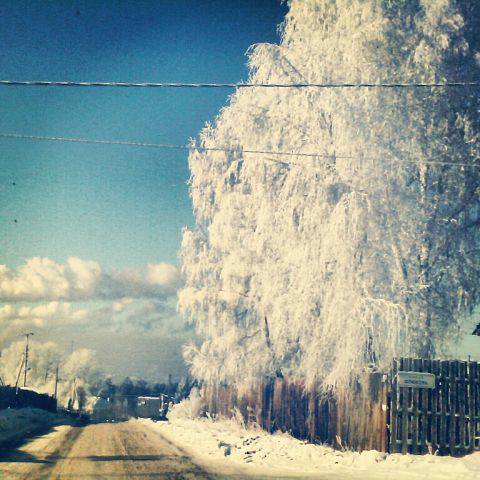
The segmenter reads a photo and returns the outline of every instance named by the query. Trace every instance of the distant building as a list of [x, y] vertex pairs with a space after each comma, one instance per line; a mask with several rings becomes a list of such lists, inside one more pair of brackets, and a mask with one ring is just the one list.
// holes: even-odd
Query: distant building
[[119, 421], [128, 420], [129, 417], [128, 412], [128, 403], [126, 399], [121, 397], [110, 397], [106, 399], [99, 396], [92, 406], [91, 420], [96, 422]]
[[99, 422], [110, 420], [112, 416], [111, 407], [110, 403], [105, 399], [101, 397], [98, 397], [92, 407], [91, 419], [94, 421]]
[[137, 416], [141, 418], [149, 418], [162, 419], [166, 418], [166, 414], [168, 410], [168, 397], [164, 395], [157, 396], [159, 397], [141, 396], [138, 397], [136, 412]]

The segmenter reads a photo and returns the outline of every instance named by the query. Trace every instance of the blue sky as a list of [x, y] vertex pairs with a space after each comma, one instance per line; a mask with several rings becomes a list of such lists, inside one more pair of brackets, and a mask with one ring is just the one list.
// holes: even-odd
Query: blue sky
[[[193, 226], [193, 215], [186, 182], [188, 178], [187, 152], [116, 146], [102, 146], [0, 139], [0, 262], [15, 270], [33, 257], [45, 257], [63, 265], [70, 256], [99, 263], [103, 270], [127, 271], [162, 262], [178, 264], [177, 256], [183, 226]], [[55, 1], [50, 2], [7, 0], [0, 3], [0, 78], [29, 80], [200, 82], [236, 82], [247, 78], [245, 50], [254, 43], [267, 42], [278, 43], [277, 26], [283, 19], [288, 7], [279, 0]], [[197, 135], [206, 121], [212, 121], [228, 100], [229, 90], [104, 89], [17, 87], [0, 87], [0, 133], [13, 133], [184, 144]], [[173, 313], [175, 300], [173, 294], [163, 303], [137, 298], [117, 315], [107, 309], [112, 308], [95, 297], [86, 302], [73, 302], [71, 310], [89, 309], [90, 325], [48, 324], [36, 330], [36, 339], [57, 341], [66, 346], [74, 339], [76, 346], [95, 348], [107, 372], [159, 378], [183, 369], [179, 347], [190, 335]], [[94, 327], [94, 321], [111, 327], [99, 335]], [[139, 329], [138, 322], [143, 325], [159, 324], [155, 336], [150, 328]], [[475, 339], [469, 336], [464, 351], [473, 351]], [[17, 310], [29, 302], [20, 299], [13, 307]], [[37, 303], [56, 300], [50, 296]]]
[[[121, 268], [161, 261], [176, 263], [182, 227], [194, 224], [186, 182], [188, 178], [187, 153], [116, 146], [96, 146], [0, 139], [0, 182], [1, 262], [15, 268], [31, 256], [45, 256], [61, 262], [72, 255], [97, 261], [107, 268]], [[97, 1], [71, 1], [39, 2], [6, 1], [0, 7], [0, 69], [3, 79], [27, 79], [104, 81], [234, 82], [247, 78], [245, 50], [255, 42], [278, 42], [277, 26], [287, 10], [278, 0], [206, 1]], [[166, 90], [76, 89], [17, 87], [0, 87], [0, 132], [178, 143], [184, 144], [197, 134], [207, 120], [213, 120], [231, 92], [227, 90]]]
[[[123, 271], [113, 288], [125, 288], [125, 278], [136, 277], [138, 290], [152, 288], [137, 278], [147, 273], [142, 266], [164, 262], [178, 264], [177, 256], [183, 227], [194, 223], [186, 182], [189, 176], [186, 151], [155, 150], [121, 146], [101, 146], [0, 139], [0, 262], [14, 272], [35, 256], [50, 259], [42, 267], [51, 276], [56, 262], [64, 266], [70, 256], [98, 263], [102, 268], [101, 284], [111, 281], [102, 272]], [[10, 0], [0, 4], [0, 70], [2, 79], [94, 81], [236, 82], [247, 79], [246, 51], [253, 43], [279, 41], [277, 28], [288, 8], [278, 0], [129, 1], [107, 0], [45, 2]], [[183, 90], [0, 87], [0, 133], [9, 133], [185, 144], [200, 131], [206, 121], [212, 121], [227, 101], [231, 90]], [[74, 339], [76, 347], [94, 347], [106, 371], [118, 375], [127, 374], [157, 379], [182, 370], [180, 346], [191, 334], [174, 314], [175, 299], [169, 285], [157, 285], [162, 296], [160, 300], [140, 296], [126, 305], [99, 300], [98, 292], [86, 301], [71, 300], [71, 307], [48, 303], [59, 300], [48, 280], [44, 298], [37, 292], [34, 303], [27, 298], [35, 290], [11, 300], [0, 301], [0, 323], [3, 305], [4, 322], [16, 320], [21, 307], [49, 306], [50, 320], [41, 328], [33, 328], [36, 340], [55, 340], [65, 347]], [[75, 325], [59, 317], [80, 314], [86, 309], [91, 323]], [[77, 263], [76, 275], [96, 266]], [[21, 322], [9, 340], [16, 339], [26, 324]], [[33, 278], [37, 273], [30, 268], [24, 278]], [[161, 265], [153, 281], [165, 274]], [[98, 334], [95, 324], [102, 324], [104, 330]], [[159, 325], [154, 336], [150, 325]]]

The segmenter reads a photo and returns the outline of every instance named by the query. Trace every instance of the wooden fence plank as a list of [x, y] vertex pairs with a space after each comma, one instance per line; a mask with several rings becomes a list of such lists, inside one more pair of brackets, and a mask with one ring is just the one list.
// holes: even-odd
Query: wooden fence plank
[[386, 375], [383, 375], [382, 378], [381, 407], [381, 413], [382, 413], [379, 427], [381, 431], [381, 445], [379, 450], [382, 452], [388, 452], [387, 437], [387, 424], [388, 394], [388, 390], [389, 386]]
[[456, 364], [452, 361], [448, 361], [449, 389], [449, 397], [448, 401], [449, 411], [449, 447], [450, 455], [455, 455], [456, 451], [456, 438], [456, 425], [457, 399]]
[[308, 410], [308, 432], [309, 438], [311, 442], [315, 442], [319, 436], [320, 432], [318, 431], [317, 424], [318, 409], [317, 408], [316, 393], [317, 389], [315, 385], [315, 389], [309, 391], [307, 408]]
[[398, 362], [397, 358], [392, 361], [391, 380], [390, 406], [389, 445], [389, 451], [392, 453], [398, 453], [398, 446], [397, 442], [398, 436], [398, 393], [397, 382]]
[[468, 384], [467, 382], [468, 396], [468, 432], [467, 436], [468, 442], [468, 452], [472, 452], [474, 448], [475, 434], [475, 428], [474, 395], [474, 390], [473, 373], [474, 375], [473, 367], [474, 363], [469, 361], [467, 364]]
[[459, 379], [458, 386], [458, 406], [459, 416], [458, 420], [459, 424], [459, 449], [458, 454], [465, 454], [467, 446], [466, 437], [466, 426], [465, 407], [467, 400], [467, 385], [466, 378], [467, 374], [466, 363], [462, 361], [458, 363], [458, 375]]
[[[401, 411], [402, 415], [401, 432], [401, 452], [404, 454], [408, 453], [409, 414], [408, 413], [409, 401], [408, 403], [409, 391], [409, 387], [399, 387], [400, 391], [401, 399]], [[410, 368], [410, 359], [405, 358], [401, 360], [400, 366], [402, 371], [408, 371]]]
[[[431, 397], [431, 389], [421, 389], [421, 420], [420, 443], [420, 449], [419, 453], [424, 454], [428, 452], [427, 445], [427, 440], [429, 428], [429, 422], [431, 426], [428, 413], [429, 409], [429, 394]], [[421, 372], [432, 372], [431, 364], [430, 360], [425, 359], [421, 361]]]
[[474, 399], [474, 415], [475, 419], [474, 424], [474, 449], [480, 448], [480, 364], [476, 363], [473, 373]]
[[[412, 402], [410, 419], [411, 439], [411, 454], [418, 454], [419, 432], [419, 388], [412, 388]], [[419, 359], [413, 359], [410, 367], [410, 371], [419, 371], [420, 368]]]
[[439, 449], [439, 429], [439, 419], [438, 415], [439, 411], [439, 401], [440, 397], [439, 393], [440, 389], [440, 364], [438, 360], [431, 361], [432, 367], [432, 372], [435, 376], [435, 388], [431, 391], [430, 412], [430, 429], [431, 435], [430, 440], [432, 448], [432, 454]]
[[440, 451], [444, 451], [447, 445], [447, 422], [448, 400], [448, 362], [442, 360], [440, 363], [441, 384], [440, 395], [440, 430], [439, 447]]

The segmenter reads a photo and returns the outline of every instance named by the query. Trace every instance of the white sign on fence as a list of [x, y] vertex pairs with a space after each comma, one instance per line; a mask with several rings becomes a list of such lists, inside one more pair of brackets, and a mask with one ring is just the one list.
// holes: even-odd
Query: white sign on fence
[[397, 385], [400, 387], [425, 388], [435, 389], [435, 375], [430, 373], [417, 372], [401, 371], [397, 371]]

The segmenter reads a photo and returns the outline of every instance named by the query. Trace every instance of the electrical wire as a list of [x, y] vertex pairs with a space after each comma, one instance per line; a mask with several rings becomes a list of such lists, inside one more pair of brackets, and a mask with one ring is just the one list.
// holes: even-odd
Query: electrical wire
[[332, 82], [334, 83], [298, 83], [282, 84], [276, 83], [272, 84], [266, 83], [192, 83], [170, 82], [89, 82], [67, 81], [27, 80], [0, 80], [0, 85], [7, 86], [45, 86], [60, 87], [109, 87], [132, 88], [230, 88], [234, 89], [241, 88], [316, 88], [327, 89], [332, 88], [336, 89], [341, 88], [438, 88], [461, 87], [480, 87], [480, 82], [428, 82], [410, 83], [406, 82], [352, 83]]
[[240, 152], [254, 154], [265, 154], [289, 156], [317, 157], [332, 158], [332, 155], [313, 153], [303, 153], [255, 150], [214, 147], [209, 147], [191, 146], [178, 144], [158, 143], [150, 143], [134, 141], [111, 140], [93, 139], [69, 137], [29, 135], [10, 133], [0, 133], [0, 138], [25, 139], [29, 140], [52, 141], [75, 143], [111, 145], [119, 145], [141, 147], [163, 149], [192, 150], [207, 151], [214, 151], [230, 153], [235, 153]]
[[[187, 145], [163, 143], [152, 143], [133, 141], [113, 140], [50, 136], [30, 135], [14, 133], [0, 133], [0, 138], [15, 139], [19, 139], [87, 144], [128, 146], [161, 149], [170, 149], [192, 151], [210, 151], [217, 152], [283, 156], [336, 159], [371, 159], [376, 160], [378, 157], [367, 155], [363, 156], [355, 155], [327, 154], [317, 153], [275, 151], [245, 149], [239, 148], [238, 149], [222, 147], [204, 147], [192, 145]], [[454, 162], [430, 160], [419, 160], [401, 159], [396, 156], [389, 155], [391, 160], [401, 163], [425, 164], [480, 168], [480, 163], [472, 163]], [[288, 166], [296, 166], [305, 167], [302, 164], [264, 157], [265, 160], [270, 161]], [[474, 160], [480, 160], [478, 157]]]

